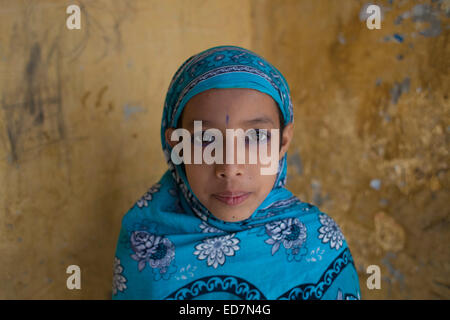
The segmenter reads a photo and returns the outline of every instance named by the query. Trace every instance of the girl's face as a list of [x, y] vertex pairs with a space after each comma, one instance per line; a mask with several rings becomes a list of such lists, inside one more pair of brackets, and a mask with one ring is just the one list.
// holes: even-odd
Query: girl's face
[[[234, 160], [232, 164], [226, 163], [226, 146], [228, 142], [226, 138], [226, 129], [242, 129], [245, 133], [246, 129], [266, 129], [270, 135], [270, 129], [280, 129], [279, 108], [271, 96], [256, 90], [243, 88], [229, 88], [225, 89], [209, 89], [198, 94], [188, 101], [180, 118], [182, 128], [187, 129], [194, 138], [194, 120], [202, 120], [202, 132], [212, 127], [222, 131], [223, 141], [223, 164], [214, 163], [210, 164], [193, 164], [194, 147], [192, 142], [191, 158], [191, 164], [185, 164], [185, 170], [188, 181], [192, 190], [204, 206], [219, 219], [230, 222], [244, 220], [250, 217], [271, 191], [276, 179], [276, 173], [272, 175], [261, 175], [261, 168], [269, 168], [268, 164], [262, 165], [258, 155], [256, 164], [249, 164], [248, 154], [250, 141], [246, 141], [245, 164], [237, 164], [237, 137], [234, 142]], [[283, 157], [288, 148], [293, 135], [293, 123], [286, 125], [281, 135], [281, 145], [279, 149], [279, 160]], [[170, 140], [171, 135], [174, 128], [168, 128], [165, 133], [166, 140], [172, 147], [180, 142]], [[267, 137], [267, 155], [272, 154], [270, 137]], [[203, 142], [204, 149], [208, 142]]]

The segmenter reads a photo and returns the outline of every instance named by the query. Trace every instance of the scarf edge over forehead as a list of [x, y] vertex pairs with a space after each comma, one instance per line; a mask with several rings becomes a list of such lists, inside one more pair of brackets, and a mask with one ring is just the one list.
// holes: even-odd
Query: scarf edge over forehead
[[281, 112], [285, 125], [294, 122], [293, 110], [289, 87], [286, 80], [279, 70], [263, 58], [250, 50], [238, 46], [226, 45], [210, 48], [188, 58], [177, 70], [170, 83], [164, 105], [161, 129], [161, 142], [165, 158], [172, 176], [181, 193], [183, 207], [187, 212], [191, 211], [202, 219], [223, 230], [230, 231], [235, 231], [247, 228], [257, 224], [265, 223], [274, 219], [273, 214], [264, 217], [264, 212], [276, 201], [280, 202], [287, 206], [286, 210], [277, 214], [277, 219], [283, 218], [287, 211], [291, 211], [292, 206], [306, 205], [285, 188], [287, 180], [287, 151], [279, 161], [276, 179], [271, 191], [250, 217], [244, 220], [235, 222], [229, 222], [216, 218], [196, 197], [190, 186], [182, 165], [174, 165], [171, 159], [171, 148], [165, 139], [165, 130], [170, 127], [176, 128], [183, 109], [189, 100], [194, 96], [204, 91], [215, 88], [243, 88], [254, 89], [267, 94], [273, 98]]

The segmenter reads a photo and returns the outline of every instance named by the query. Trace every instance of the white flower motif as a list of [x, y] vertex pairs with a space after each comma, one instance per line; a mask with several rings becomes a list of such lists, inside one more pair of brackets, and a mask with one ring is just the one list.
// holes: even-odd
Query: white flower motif
[[325, 251], [326, 250], [319, 248], [321, 247], [317, 247], [317, 248], [312, 250], [310, 253], [309, 257], [307, 258], [306, 259], [307, 262], [316, 262], [322, 260], [322, 255]]
[[223, 265], [225, 262], [225, 256], [233, 256], [236, 251], [240, 249], [238, 245], [239, 239], [234, 237], [235, 233], [223, 236], [207, 238], [195, 247], [197, 249], [194, 253], [194, 255], [197, 255], [199, 260], [207, 259], [207, 265], [216, 268], [220, 265]]
[[209, 225], [203, 221], [202, 221], [200, 225], [199, 226], [203, 233], [217, 233], [224, 232], [216, 228]]
[[141, 271], [144, 269], [147, 262], [153, 268], [159, 268], [162, 274], [166, 274], [168, 268], [175, 256], [175, 246], [168, 238], [149, 233], [145, 231], [135, 231], [131, 234], [131, 238], [130, 240], [132, 248], [135, 253], [131, 255], [131, 258], [138, 261], [138, 270]]
[[114, 268], [112, 288], [113, 294], [116, 295], [118, 290], [119, 291], [123, 292], [127, 287], [125, 283], [127, 281], [125, 277], [122, 275], [123, 269], [122, 264], [121, 266], [120, 261], [116, 256], [114, 259]]
[[148, 202], [152, 200], [153, 196], [154, 193], [158, 192], [161, 186], [161, 184], [157, 183], [158, 184], [154, 184], [144, 195], [141, 199], [137, 201], [137, 205], [139, 208], [146, 207], [148, 206]]
[[[272, 246], [272, 256], [279, 250], [281, 243], [287, 249], [297, 249], [302, 247], [307, 237], [307, 230], [305, 225], [296, 218], [286, 218], [288, 219], [279, 220], [271, 222], [266, 225], [266, 233], [271, 237], [264, 242]], [[294, 250], [295, 255], [300, 251]]]
[[175, 279], [178, 280], [186, 280], [186, 279], [194, 277], [194, 272], [197, 268], [198, 267], [194, 266], [193, 267], [189, 264], [185, 267], [180, 268], [179, 273], [181, 275], [175, 275]]
[[344, 237], [341, 230], [337, 224], [332, 218], [325, 214], [319, 215], [320, 222], [322, 225], [318, 230], [320, 234], [318, 239], [322, 239], [322, 243], [330, 243], [330, 247], [339, 250], [343, 245]]

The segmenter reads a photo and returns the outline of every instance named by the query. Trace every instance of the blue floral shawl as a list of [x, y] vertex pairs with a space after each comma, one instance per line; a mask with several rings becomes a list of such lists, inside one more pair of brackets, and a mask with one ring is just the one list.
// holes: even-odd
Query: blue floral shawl
[[251, 51], [237, 46], [216, 46], [192, 56], [183, 63], [172, 78], [164, 104], [161, 129], [161, 143], [169, 169], [162, 176], [123, 217], [115, 255], [112, 294], [112, 299], [241, 299], [245, 300], [282, 299], [360, 299], [360, 291], [358, 277], [350, 251], [339, 227], [334, 220], [313, 205], [302, 201], [285, 188], [286, 180], [286, 154], [279, 162], [277, 178], [273, 188], [266, 198], [248, 219], [236, 222], [227, 222], [217, 218], [202, 205], [190, 188], [182, 165], [173, 165], [170, 156], [171, 149], [165, 140], [164, 131], [169, 127], [177, 127], [177, 122], [187, 101], [200, 92], [213, 88], [252, 88], [268, 94], [276, 101], [282, 112], [284, 124], [294, 121], [289, 87], [283, 75], [265, 59]]

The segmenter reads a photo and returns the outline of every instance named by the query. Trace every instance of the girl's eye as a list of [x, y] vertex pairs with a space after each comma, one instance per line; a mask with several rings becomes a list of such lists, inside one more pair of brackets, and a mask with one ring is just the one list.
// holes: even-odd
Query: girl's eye
[[[259, 143], [266, 144], [270, 139], [270, 134], [265, 128], [264, 130], [258, 129], [254, 129], [249, 131], [249, 133], [245, 137], [246, 144], [251, 143]], [[214, 136], [209, 134], [204, 131], [192, 135], [192, 142], [197, 145], [206, 146], [213, 142], [216, 138]]]
[[262, 144], [268, 143], [266, 142], [270, 140], [270, 133], [266, 131], [268, 130], [266, 129], [263, 130], [259, 129], [254, 129], [253, 131], [252, 129], [246, 137], [245, 136], [247, 144], [248, 143], [264, 143]]
[[[202, 131], [202, 132], [195, 134], [192, 136], [193, 143], [199, 145], [205, 146], [211, 143], [215, 140], [215, 138], [214, 136], [207, 133], [204, 132], [206, 131]], [[202, 138], [203, 136], [203, 140]]]

